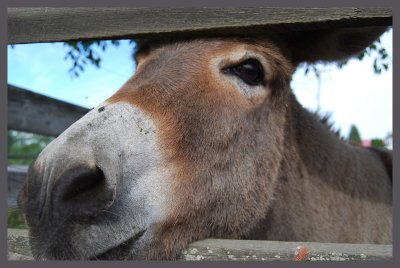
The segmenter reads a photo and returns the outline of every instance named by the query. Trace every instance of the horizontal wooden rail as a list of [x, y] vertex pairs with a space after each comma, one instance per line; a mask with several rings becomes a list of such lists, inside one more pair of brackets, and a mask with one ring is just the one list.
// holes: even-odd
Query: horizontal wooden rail
[[242, 8], [185, 8], [165, 9], [143, 8], [109, 8], [92, 7], [88, 8], [8, 8], [8, 39], [10, 44], [32, 43], [92, 39], [117, 39], [146, 37], [155, 35], [160, 36], [187, 34], [256, 34], [266, 30], [279, 31], [292, 31], [338, 27], [357, 26], [388, 26], [392, 24], [392, 12], [390, 8], [272, 8], [264, 7]]
[[73, 123], [79, 119], [89, 111], [89, 109], [75, 105], [42, 95], [20, 88], [8, 84], [8, 128], [16, 130], [31, 132], [44, 135], [53, 136], [58, 136]]
[[[288, 261], [298, 260], [309, 261], [328, 261], [371, 260], [392, 260], [392, 245], [351, 244], [318, 243], [312, 242], [290, 242], [268, 241], [240, 240], [216, 239], [207, 239], [191, 243], [187, 249], [182, 252], [181, 259], [189, 261], [196, 260], [242, 260], [265, 261], [273, 260]], [[27, 230], [8, 229], [8, 260], [34, 260], [30, 252]], [[300, 255], [298, 254], [304, 250], [309, 253]]]

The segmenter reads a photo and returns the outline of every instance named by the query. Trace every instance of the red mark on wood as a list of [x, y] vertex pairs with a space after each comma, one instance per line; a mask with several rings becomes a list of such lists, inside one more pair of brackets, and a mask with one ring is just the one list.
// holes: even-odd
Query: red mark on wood
[[298, 249], [297, 253], [295, 253], [295, 261], [303, 261], [307, 260], [310, 253], [310, 249], [304, 246], [300, 246]]

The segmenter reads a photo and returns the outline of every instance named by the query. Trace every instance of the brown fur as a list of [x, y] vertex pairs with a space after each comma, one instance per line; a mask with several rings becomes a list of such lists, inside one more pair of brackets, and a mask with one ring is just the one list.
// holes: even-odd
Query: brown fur
[[[384, 179], [372, 179], [370, 171], [380, 177], [384, 171], [382, 164], [366, 151], [344, 144], [298, 104], [288, 87], [293, 67], [269, 41], [248, 40], [250, 44], [262, 49], [269, 62], [275, 63], [269, 82], [272, 93], [271, 99], [259, 100], [255, 98], [247, 100], [238, 92], [210, 79], [205, 60], [219, 53], [229, 51], [231, 47], [244, 40], [221, 40], [217, 39], [174, 44], [162, 46], [158, 43], [155, 50], [145, 56], [148, 65], [152, 59], [156, 65], [161, 58], [176, 68], [166, 70], [147, 67], [156, 79], [139, 93], [137, 89], [146, 78], [139, 70], [133, 88], [127, 86], [111, 98], [110, 102], [127, 101], [141, 108], [157, 119], [158, 127], [168, 161], [176, 167], [176, 193], [183, 202], [176, 205], [174, 217], [160, 227], [159, 239], [152, 244], [147, 253], [149, 258], [170, 258], [191, 241], [208, 237], [218, 237], [333, 242], [374, 243], [390, 243], [390, 234], [382, 231], [391, 229], [388, 221], [381, 222], [379, 211], [371, 211], [376, 206], [370, 206], [365, 200], [381, 203], [383, 207], [391, 204], [390, 183]], [[241, 162], [250, 156], [253, 166], [242, 167]], [[204, 53], [199, 57], [191, 53], [191, 46]], [[374, 229], [362, 222], [368, 218], [373, 221]], [[167, 88], [161, 87], [167, 79], [170, 83]], [[179, 50], [179, 57], [169, 55]], [[139, 53], [139, 63], [144, 57]]]
[[[389, 160], [383, 163], [376, 153], [344, 143], [322, 123], [298, 103], [289, 86], [293, 71], [300, 61], [332, 58], [313, 53], [323, 49], [307, 49], [312, 55], [305, 56], [304, 52], [294, 48], [294, 38], [274, 37], [256, 38], [214, 38], [148, 41], [136, 54], [139, 65], [136, 74], [113, 96], [109, 99], [108, 103], [126, 102], [138, 107], [155, 121], [159, 142], [165, 163], [174, 168], [173, 181], [174, 202], [168, 219], [154, 226], [152, 240], [142, 248], [135, 258], [155, 259], [175, 259], [190, 242], [209, 237], [357, 243], [391, 243], [391, 183], [386, 170]], [[212, 60], [239, 48], [259, 53], [268, 64], [266, 72], [267, 85], [263, 92], [254, 96], [246, 96], [231, 84], [216, 79], [210, 68]], [[360, 46], [349, 45], [353, 48], [343, 53], [342, 45], [332, 56], [336, 59], [354, 54], [374, 40], [379, 34], [374, 27], [367, 42], [363, 37]], [[300, 37], [308, 41], [297, 45], [301, 48], [308, 43], [311, 32]], [[329, 40], [343, 40], [329, 33]], [[315, 44], [326, 44], [323, 40]], [[347, 36], [350, 30], [344, 30]]]

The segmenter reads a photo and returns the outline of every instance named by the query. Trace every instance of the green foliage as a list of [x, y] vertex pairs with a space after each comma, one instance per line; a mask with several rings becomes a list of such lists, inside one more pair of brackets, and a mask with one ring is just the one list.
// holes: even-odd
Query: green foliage
[[[361, 136], [358, 129], [355, 125], [352, 125], [351, 128], [347, 141], [353, 144], [362, 145], [363, 145], [362, 142]], [[367, 146], [369, 146], [377, 148], [384, 148], [388, 147], [388, 145], [386, 141], [385, 143], [385, 139], [375, 138], [373, 140], [372, 138], [370, 145]]]
[[377, 148], [384, 148], [386, 147], [385, 142], [381, 139], [380, 139], [374, 138], [376, 139], [372, 139], [371, 142], [371, 146]]
[[46, 145], [54, 139], [53, 137], [49, 137], [36, 134], [23, 132], [12, 130], [8, 130], [8, 164], [29, 164], [40, 152]]
[[10, 208], [8, 210], [8, 228], [21, 229], [26, 229], [27, 227], [23, 216], [18, 209]]
[[[54, 139], [53, 137], [49, 137], [35, 134], [31, 133], [23, 132], [12, 130], [8, 130], [8, 164], [11, 165], [26, 165], [30, 164], [33, 159], [43, 150], [46, 145]], [[19, 210], [14, 208], [8, 208], [8, 228], [13, 228], [22, 229], [27, 228], [23, 217]]]
[[361, 137], [357, 127], [354, 125], [352, 125], [351, 128], [350, 133], [348, 139], [351, 142], [357, 144], [361, 144]]

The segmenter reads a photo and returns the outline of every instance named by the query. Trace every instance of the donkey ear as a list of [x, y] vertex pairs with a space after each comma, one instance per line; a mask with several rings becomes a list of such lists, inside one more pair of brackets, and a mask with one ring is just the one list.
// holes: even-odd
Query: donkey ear
[[387, 27], [359, 27], [357, 28], [343, 28], [328, 30], [306, 31], [293, 34], [288, 34], [285, 38], [292, 55], [292, 60], [295, 65], [297, 65], [302, 62], [331, 61], [336, 61], [348, 58], [361, 52], [383, 34], [387, 29]]

